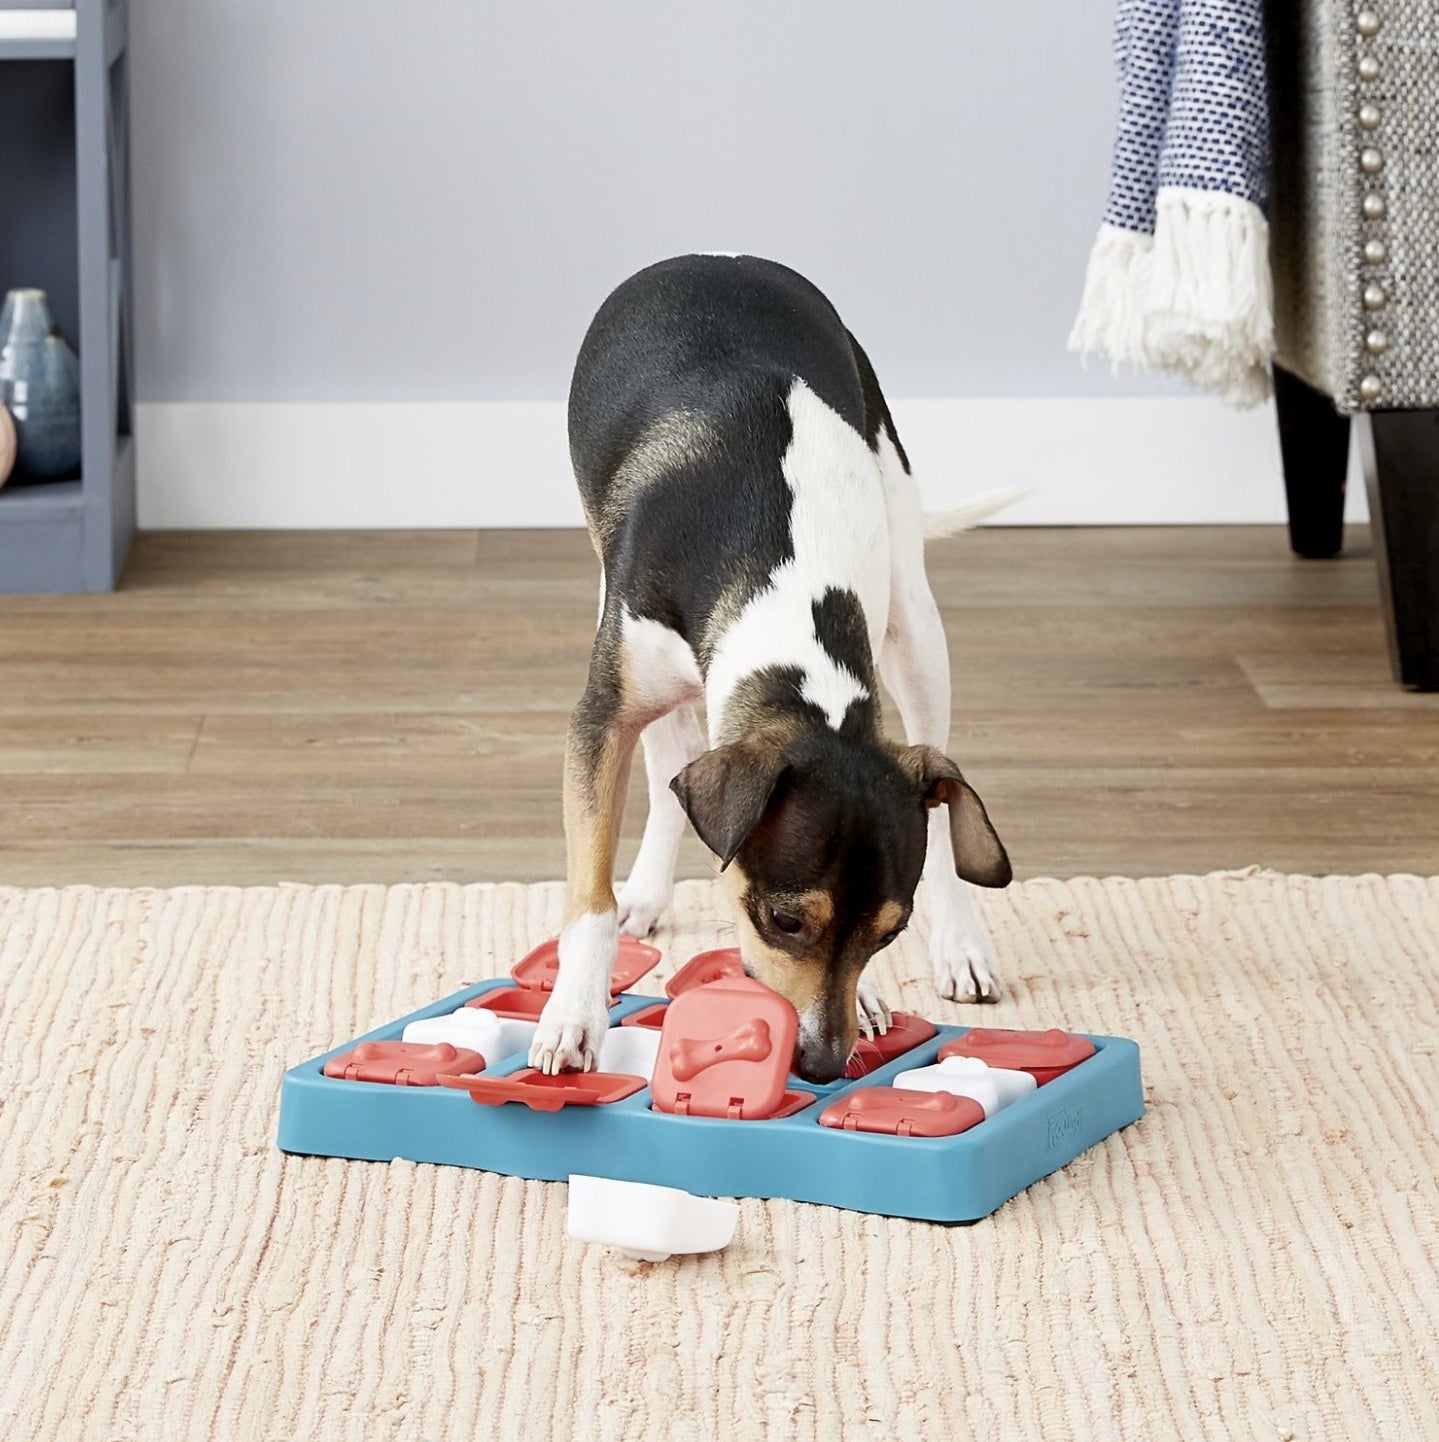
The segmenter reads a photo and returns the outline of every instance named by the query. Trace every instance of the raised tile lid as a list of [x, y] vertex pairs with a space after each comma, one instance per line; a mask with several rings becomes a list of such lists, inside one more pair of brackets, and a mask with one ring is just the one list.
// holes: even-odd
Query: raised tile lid
[[364, 1042], [325, 1063], [322, 1074], [330, 1078], [405, 1086], [436, 1086], [441, 1074], [481, 1072], [486, 1060], [476, 1051], [447, 1044], [400, 1041]]
[[[542, 942], [511, 968], [511, 976], [522, 989], [548, 992], [553, 990], [559, 969], [559, 937]], [[656, 966], [663, 955], [658, 949], [636, 939], [621, 936], [610, 987], [612, 997], [627, 990]]]
[[693, 988], [722, 981], [744, 979], [745, 975], [739, 947], [707, 950], [697, 954], [678, 971], [665, 986], [665, 993], [672, 999]]
[[859, 1089], [841, 1096], [820, 1114], [819, 1120], [822, 1125], [836, 1129], [902, 1136], [935, 1137], [954, 1135], [967, 1130], [986, 1119], [984, 1108], [975, 1099], [946, 1092], [917, 1092], [882, 1086]]
[[942, 1046], [939, 1055], [941, 1060], [956, 1056], [975, 1057], [992, 1067], [1028, 1071], [1040, 1082], [1050, 1079], [1095, 1054], [1096, 1048], [1087, 1038], [1056, 1029], [1037, 1031], [989, 1028], [975, 1028]]
[[741, 978], [699, 986], [681, 993], [667, 1008], [652, 1085], [657, 1110], [689, 1115], [754, 1120], [770, 1118], [783, 1104], [799, 1023], [793, 1005], [757, 981]]
[[925, 1019], [898, 1012], [892, 1014], [890, 1025], [886, 1033], [869, 1038], [860, 1037], [844, 1071], [847, 1079], [856, 1079], [869, 1075], [892, 1060], [935, 1036], [938, 1028]]
[[438, 1080], [444, 1086], [467, 1091], [476, 1103], [498, 1106], [516, 1101], [536, 1111], [554, 1112], [569, 1106], [597, 1106], [615, 1102], [642, 1089], [645, 1079], [634, 1075], [593, 1072], [564, 1072], [548, 1075], [531, 1067], [500, 1077], [477, 1075], [441, 1075]]

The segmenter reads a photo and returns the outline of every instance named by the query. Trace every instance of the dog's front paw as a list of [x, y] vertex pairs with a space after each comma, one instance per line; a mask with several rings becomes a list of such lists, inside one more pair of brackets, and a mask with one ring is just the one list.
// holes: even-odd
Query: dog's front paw
[[891, 1024], [892, 1016], [890, 1008], [867, 981], [860, 979], [857, 992], [857, 1005], [860, 1033], [867, 1039], [886, 1034]]
[[942, 999], [964, 1002], [994, 1002], [999, 1000], [999, 989], [991, 944], [978, 928], [952, 927], [936, 930], [931, 943], [931, 959], [936, 990]]
[[643, 940], [653, 933], [673, 899], [673, 888], [655, 884], [642, 877], [633, 876], [621, 888], [618, 895], [619, 928], [622, 933]]
[[609, 1015], [605, 1008], [587, 1008], [558, 1004], [558, 999], [552, 996], [542, 1012], [529, 1054], [529, 1066], [551, 1075], [570, 1070], [590, 1071], [596, 1069], [599, 1050], [608, 1029]]

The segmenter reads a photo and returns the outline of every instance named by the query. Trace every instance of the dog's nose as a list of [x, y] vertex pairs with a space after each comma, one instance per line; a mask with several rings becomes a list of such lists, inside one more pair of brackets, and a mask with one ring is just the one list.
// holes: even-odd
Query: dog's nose
[[849, 1059], [849, 1048], [821, 1043], [797, 1047], [793, 1067], [795, 1074], [804, 1080], [820, 1084], [831, 1082], [843, 1076]]

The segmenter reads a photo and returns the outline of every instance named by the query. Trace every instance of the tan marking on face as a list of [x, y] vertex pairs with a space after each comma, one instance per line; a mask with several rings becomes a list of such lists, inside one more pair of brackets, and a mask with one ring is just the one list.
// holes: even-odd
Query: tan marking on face
[[783, 897], [784, 909], [792, 909], [803, 917], [807, 924], [817, 932], [822, 932], [832, 924], [834, 912], [833, 897], [828, 891], [814, 890], [792, 897]]
[[743, 903], [743, 897], [751, 884], [738, 862], [733, 862], [721, 875], [721, 883], [732, 904], [742, 956], [756, 979], [786, 998], [802, 1016], [822, 1001], [828, 976], [827, 969], [819, 963], [805, 963], [769, 944], [756, 930]]
[[804, 892], [775, 892], [766, 898], [774, 909], [790, 913], [800, 918], [805, 924], [809, 936], [819, 936], [831, 926], [834, 916], [834, 903], [832, 894], [826, 890], [817, 889]]
[[900, 903], [893, 901], [885, 901], [879, 908], [876, 914], [874, 925], [876, 939], [885, 935], [900, 925], [904, 917], [904, 908]]
[[785, 997], [802, 1017], [822, 1002], [828, 975], [822, 964], [800, 961], [770, 945], [756, 932], [747, 915], [741, 913], [736, 920], [742, 954], [754, 977], [772, 990]]

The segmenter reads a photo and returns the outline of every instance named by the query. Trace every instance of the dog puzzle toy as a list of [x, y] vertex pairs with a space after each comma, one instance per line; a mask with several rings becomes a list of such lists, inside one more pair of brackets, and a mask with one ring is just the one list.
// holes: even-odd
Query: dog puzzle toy
[[609, 1026], [594, 1072], [548, 1075], [528, 1066], [527, 1053], [558, 968], [558, 942], [549, 940], [522, 959], [505, 980], [482, 982], [287, 1071], [282, 1085], [278, 1144], [287, 1152], [375, 1160], [408, 1159], [571, 1183], [571, 1235], [618, 1246], [631, 1255], [657, 1257], [724, 1246], [733, 1232], [733, 1213], [712, 1198], [781, 1197], [894, 1216], [945, 1222], [974, 1222], [1144, 1113], [1138, 1046], [1128, 1039], [1054, 1030], [1036, 1032], [943, 1026], [897, 1012], [887, 1034], [860, 1041], [842, 1079], [821, 1085], [790, 1074], [798, 1021], [791, 1003], [745, 975], [736, 949], [701, 952], [669, 981], [663, 999], [627, 990], [661, 960], [657, 949], [625, 938], [615, 970]]

